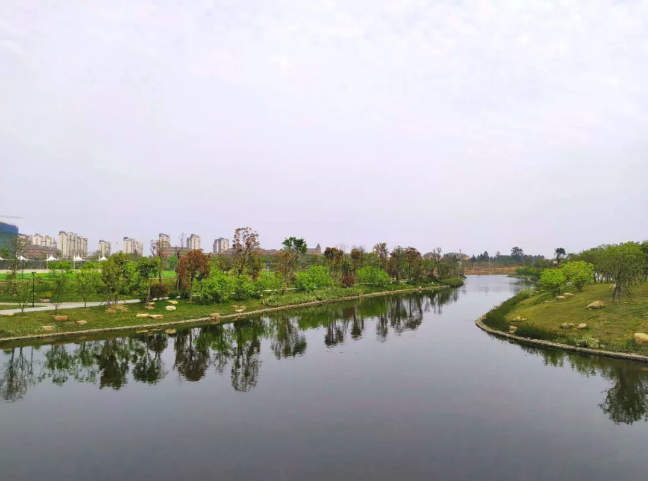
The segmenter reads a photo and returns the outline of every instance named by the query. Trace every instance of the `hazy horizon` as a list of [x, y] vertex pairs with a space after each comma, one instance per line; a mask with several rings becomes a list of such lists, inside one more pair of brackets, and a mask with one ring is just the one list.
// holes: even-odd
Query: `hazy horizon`
[[376, 242], [414, 246], [424, 253], [439, 245], [446, 251], [509, 253], [512, 246], [549, 257], [559, 245], [571, 253], [601, 244], [648, 238], [645, 225], [648, 214], [647, 109], [648, 1], [482, 1], [477, 4], [461, 1], [383, 0], [239, 2], [95, 1], [71, 0], [48, 6], [34, 0], [4, 4], [0, 25], [0, 215], [14, 215], [22, 233], [57, 236], [61, 229], [89, 237], [89, 250], [96, 250], [99, 239], [121, 242], [127, 235], [147, 244], [162, 231], [176, 240], [180, 232], [201, 234], [202, 248], [210, 252], [215, 237], [231, 238], [236, 227], [250, 226], [259, 233], [263, 248], [278, 248], [286, 236], [304, 237], [310, 246], [362, 245], [369, 250]]

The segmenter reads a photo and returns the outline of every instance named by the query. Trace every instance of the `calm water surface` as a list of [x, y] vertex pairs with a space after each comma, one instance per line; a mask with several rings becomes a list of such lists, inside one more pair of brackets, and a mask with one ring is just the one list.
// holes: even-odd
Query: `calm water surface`
[[522, 347], [490, 337], [475, 327], [473, 320], [523, 287], [518, 281], [504, 277], [472, 277], [457, 291], [381, 298], [324, 307], [231, 324], [181, 330], [174, 337], [141, 335], [63, 344], [4, 349], [0, 356], [0, 479], [6, 480], [213, 480], [419, 480], [646, 480], [648, 373], [645, 365]]

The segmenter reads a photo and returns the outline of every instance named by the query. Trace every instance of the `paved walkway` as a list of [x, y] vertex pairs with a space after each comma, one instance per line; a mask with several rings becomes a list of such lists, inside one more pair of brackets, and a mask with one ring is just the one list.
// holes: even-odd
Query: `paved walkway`
[[[45, 305], [40, 303], [40, 307], [29, 307], [25, 308], [25, 312], [33, 312], [42, 311], [55, 310], [54, 306], [50, 304]], [[59, 308], [60, 309], [67, 309], [80, 308], [84, 307], [84, 302], [63, 302]], [[20, 307], [11, 309], [0, 310], [0, 314], [11, 313], [21, 313]], [[120, 304], [124, 303], [127, 304], [138, 303], [142, 301], [136, 299], [131, 299], [129, 300], [119, 301]], [[86, 307], [93, 307], [105, 304], [105, 302], [88, 302]], [[8, 305], [17, 306], [17, 303], [0, 303], [3, 305]]]

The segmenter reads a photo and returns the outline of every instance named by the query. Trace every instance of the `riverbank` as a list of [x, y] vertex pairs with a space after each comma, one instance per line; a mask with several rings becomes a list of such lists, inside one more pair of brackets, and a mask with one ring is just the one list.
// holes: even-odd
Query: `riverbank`
[[[59, 316], [67, 316], [66, 320], [54, 322], [54, 316], [43, 312], [39, 312], [9, 317], [0, 317], [0, 343], [32, 339], [52, 339], [63, 336], [87, 335], [106, 332], [161, 329], [177, 325], [195, 324], [236, 320], [278, 311], [316, 306], [328, 303], [350, 301], [369, 297], [416, 292], [448, 289], [452, 286], [435, 284], [418, 287], [412, 287], [407, 285], [378, 287], [356, 287], [349, 289], [333, 288], [311, 293], [293, 293], [266, 299], [252, 299], [238, 302], [234, 301], [208, 305], [190, 303], [184, 300], [155, 302], [155, 309], [148, 309], [142, 304], [121, 307], [119, 311], [108, 314], [104, 306], [59, 311]], [[151, 316], [164, 316], [157, 322], [151, 322]], [[172, 305], [176, 310], [167, 311]]]
[[[648, 284], [633, 287], [632, 301], [624, 299], [622, 303], [611, 303], [607, 285], [587, 285], [582, 292], [575, 292], [563, 299], [557, 299], [548, 293], [521, 293], [498, 306], [477, 320], [477, 326], [493, 334], [526, 343], [612, 357], [644, 361], [648, 361], [648, 344], [638, 343], [635, 339], [635, 333], [647, 333], [648, 326]], [[594, 301], [603, 301], [605, 307], [601, 309], [589, 309], [588, 306]]]

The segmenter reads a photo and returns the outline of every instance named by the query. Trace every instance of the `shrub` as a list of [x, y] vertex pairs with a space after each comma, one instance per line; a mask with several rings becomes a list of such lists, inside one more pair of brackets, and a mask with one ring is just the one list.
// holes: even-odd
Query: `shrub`
[[451, 287], [459, 287], [464, 285], [464, 280], [458, 277], [451, 277], [453, 278], [449, 278], [441, 280], [440, 283]]
[[234, 299], [238, 300], [242, 300], [247, 299], [254, 296], [256, 291], [254, 283], [245, 277], [241, 276], [235, 280], [233, 288], [233, 295]]
[[274, 273], [265, 271], [260, 274], [258, 279], [254, 283], [254, 291], [253, 296], [257, 298], [262, 296], [265, 291], [281, 291], [283, 286], [282, 280]]
[[540, 286], [550, 292], [554, 295], [558, 295], [560, 293], [566, 282], [566, 278], [562, 269], [545, 269], [542, 274], [539, 282]]
[[355, 278], [351, 275], [346, 275], [342, 277], [342, 281], [341, 282], [343, 287], [347, 288], [352, 287], [355, 283]]
[[179, 293], [176, 291], [170, 291], [168, 295], [169, 298], [172, 299], [177, 299], [179, 297]]
[[167, 296], [168, 294], [170, 297], [169, 289], [166, 285], [162, 284], [153, 284], [151, 287], [151, 298], [155, 298], [159, 299]]
[[382, 269], [375, 267], [368, 266], [358, 269], [357, 274], [357, 279], [358, 283], [370, 285], [383, 286], [389, 283], [391, 279], [389, 275]]
[[209, 277], [197, 282], [196, 289], [196, 293], [200, 295], [201, 302], [205, 303], [212, 302], [221, 302], [230, 298], [234, 294], [236, 279], [235, 279], [220, 271], [214, 270]]
[[574, 342], [576, 346], [581, 347], [586, 347], [592, 349], [598, 349], [602, 346], [600, 346], [600, 341], [596, 338], [587, 336], [581, 339], [575, 339]]
[[50, 291], [48, 291], [43, 293], [43, 298], [51, 299], [53, 297], [53, 293]]
[[323, 266], [311, 266], [308, 270], [298, 273], [295, 285], [296, 285], [297, 289], [301, 291], [309, 292], [331, 286], [333, 285], [333, 281], [330, 276], [328, 268]]
[[594, 266], [588, 262], [582, 261], [575, 261], [564, 264], [561, 268], [567, 281], [572, 283], [581, 292], [584, 286], [584, 285], [593, 281], [594, 275]]

